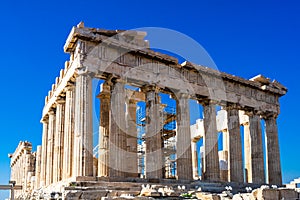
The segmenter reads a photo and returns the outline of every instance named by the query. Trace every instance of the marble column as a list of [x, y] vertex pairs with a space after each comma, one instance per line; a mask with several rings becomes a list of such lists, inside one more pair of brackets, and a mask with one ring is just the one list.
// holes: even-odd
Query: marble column
[[63, 149], [64, 129], [64, 121], [65, 103], [65, 99], [61, 97], [58, 97], [58, 99], [56, 102], [57, 107], [56, 110], [56, 120], [55, 129], [54, 144], [54, 148], [53, 167], [53, 182], [55, 183], [61, 180], [62, 178], [63, 158]]
[[204, 118], [204, 136], [203, 140], [204, 146], [204, 156], [203, 175], [203, 179], [209, 181], [219, 181], [220, 179], [220, 171], [218, 153], [218, 136], [216, 122], [216, 106], [214, 102], [213, 101], [209, 101], [204, 103], [203, 102]]
[[197, 145], [197, 141], [192, 141], [191, 143], [192, 155], [192, 159], [193, 173], [193, 177], [194, 179], [198, 179], [199, 176], [198, 171], [198, 160]]
[[101, 92], [98, 96], [99, 99], [100, 97], [100, 122], [99, 133], [99, 137], [98, 168], [98, 176], [101, 177], [105, 177], [109, 176], [109, 131], [111, 112], [110, 113], [111, 99], [111, 86], [106, 83], [105, 83], [101, 85]]
[[85, 73], [79, 71], [76, 78], [75, 95], [75, 103], [74, 110], [75, 108], [74, 130], [75, 134], [74, 153], [74, 171], [73, 176], [93, 176], [93, 138], [92, 115], [92, 79], [91, 74]]
[[267, 143], [267, 159], [268, 181], [269, 184], [282, 185], [282, 176], [281, 172], [280, 155], [279, 149], [278, 132], [277, 124], [276, 120], [277, 116], [273, 115], [274, 116], [268, 116], [265, 120], [265, 127]]
[[35, 189], [39, 189], [41, 185], [40, 182], [41, 184], [41, 156], [42, 146], [38, 145], [40, 146], [37, 146], [36, 156], [35, 173]]
[[192, 154], [191, 147], [191, 137], [190, 124], [189, 101], [189, 96], [186, 94], [178, 94], [177, 97], [177, 139], [176, 143], [177, 167], [177, 178], [180, 180], [193, 180]]
[[45, 186], [46, 182], [46, 173], [47, 159], [47, 155], [48, 137], [48, 119], [46, 120], [42, 120], [43, 125], [42, 142], [41, 162], [41, 169], [40, 182], [40, 186]]
[[49, 110], [49, 118], [48, 135], [47, 151], [47, 155], [46, 160], [47, 158], [46, 164], [47, 162], [46, 169], [46, 186], [51, 185], [49, 184], [53, 183], [53, 164], [54, 146], [54, 142], [55, 124], [55, 113], [52, 109], [50, 112]]
[[69, 84], [65, 89], [66, 96], [65, 109], [65, 114], [64, 121], [65, 119], [64, 126], [64, 144], [63, 153], [63, 175], [62, 173], [63, 179], [71, 178], [72, 174], [73, 158], [74, 157], [73, 153], [74, 143], [74, 124], [75, 102], [75, 98], [74, 94], [75, 92], [75, 88], [73, 84]]
[[252, 175], [251, 158], [251, 146], [250, 127], [249, 122], [246, 122], [242, 124], [244, 128], [244, 151], [245, 169], [245, 181], [246, 183], [250, 183], [252, 182], [251, 173]]
[[126, 161], [127, 151], [126, 153], [127, 146], [126, 125], [125, 118], [125, 86], [123, 82], [119, 81], [119, 82], [114, 83], [112, 91], [111, 102], [111, 116], [110, 131], [109, 142], [110, 140], [109, 147], [109, 167], [110, 165], [109, 174], [110, 177], [126, 177], [126, 171], [125, 167], [127, 166]]
[[126, 120], [127, 126], [126, 124], [127, 142], [127, 164], [126, 168], [127, 176], [130, 177], [138, 177], [138, 167], [137, 146], [137, 135], [136, 114], [136, 108], [137, 110], [136, 104], [136, 100], [127, 99], [126, 104]]
[[29, 187], [29, 180], [28, 175], [30, 174], [28, 174], [31, 170], [31, 152], [27, 150], [25, 150], [25, 160], [23, 161], [26, 161], [22, 164], [25, 166], [24, 169], [24, 182], [25, 188], [24, 186], [25, 191], [28, 191]]
[[[264, 162], [264, 158], [262, 142], [262, 137], [261, 122], [260, 117], [258, 114], [251, 112], [246, 113], [249, 117], [249, 130], [245, 129], [244, 128], [245, 134], [246, 136], [250, 135], [249, 139], [250, 141], [250, 157], [251, 157], [249, 161], [251, 162], [251, 174], [248, 174], [247, 178], [250, 183], [256, 183], [261, 184], [265, 183]], [[250, 134], [246, 132], [250, 130]]]
[[240, 129], [239, 115], [239, 111], [237, 108], [231, 107], [227, 107], [226, 110], [227, 110], [228, 132], [229, 155], [229, 181], [232, 182], [240, 182], [240, 183], [244, 182], [243, 164], [242, 153], [242, 145]]
[[229, 165], [228, 167], [229, 163], [229, 137], [227, 127], [226, 125], [226, 129], [223, 129], [222, 131], [222, 135], [223, 143], [222, 141], [223, 149], [222, 151], [219, 151], [219, 155], [220, 171], [220, 180], [223, 181], [228, 182], [229, 180], [229, 169], [228, 171]]
[[146, 137], [145, 141], [146, 145], [146, 163], [145, 161], [146, 178], [151, 179], [161, 179], [163, 175], [162, 172], [163, 165], [162, 158], [162, 148], [161, 129], [160, 102], [157, 88], [149, 86], [149, 87], [143, 89], [146, 94]]

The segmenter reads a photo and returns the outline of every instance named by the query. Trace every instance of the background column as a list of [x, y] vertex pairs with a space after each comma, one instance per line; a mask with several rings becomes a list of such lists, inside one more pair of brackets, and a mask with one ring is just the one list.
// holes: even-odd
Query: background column
[[249, 120], [250, 138], [251, 144], [250, 142], [251, 162], [251, 173], [252, 183], [258, 183], [260, 184], [265, 183], [264, 162], [264, 158], [262, 144], [262, 133], [261, 126], [260, 117], [258, 114], [254, 113], [247, 113], [248, 116], [249, 114]]
[[279, 147], [278, 134], [278, 130], [276, 120], [277, 116], [275, 115], [273, 116], [267, 117], [265, 120], [265, 127], [267, 143], [267, 161], [269, 184], [282, 185], [282, 176], [281, 171], [280, 156]]
[[127, 162], [126, 158], [127, 154], [126, 155], [127, 143], [126, 131], [125, 106], [125, 87], [124, 83], [118, 80], [120, 82], [116, 82], [113, 87], [111, 99], [111, 118], [109, 144], [109, 164], [110, 168], [109, 170], [110, 176], [115, 177], [125, 177], [126, 171], [125, 167], [127, 166], [126, 162]]
[[57, 107], [56, 110], [56, 119], [54, 143], [54, 151], [53, 170], [53, 182], [57, 182], [61, 180], [62, 176], [63, 160], [63, 149], [64, 129], [64, 115], [65, 105], [65, 101], [63, 98], [59, 97], [58, 96], [58, 100], [56, 102]]
[[48, 119], [46, 120], [47, 119], [43, 120], [42, 119], [43, 126], [42, 143], [41, 161], [41, 168], [40, 183], [41, 181], [40, 186], [45, 186], [46, 182], [46, 175], [47, 157], [48, 135]]
[[99, 96], [98, 94], [98, 98], [100, 98], [100, 120], [99, 137], [99, 141], [98, 172], [98, 176], [101, 177], [105, 177], [109, 176], [109, 134], [110, 118], [111, 114], [110, 110], [111, 102], [111, 87], [107, 84], [105, 83], [101, 85], [101, 92]]
[[220, 179], [220, 170], [219, 166], [218, 149], [218, 138], [216, 122], [216, 106], [214, 102], [210, 101], [203, 103], [204, 115], [204, 139], [203, 137], [204, 145], [204, 172], [203, 176], [204, 180], [213, 181], [219, 181]]
[[242, 155], [242, 145], [240, 129], [239, 112], [238, 108], [232, 107], [228, 107], [226, 108], [227, 112], [228, 128], [229, 150], [229, 181], [232, 182], [244, 182], [243, 164]]
[[127, 176], [132, 177], [138, 177], [138, 166], [137, 147], [137, 135], [136, 116], [136, 104], [137, 102], [135, 100], [127, 99], [126, 104], [126, 117], [127, 127], [126, 125], [127, 131], [126, 130], [127, 136], [127, 165], [126, 170], [128, 173], [127, 172]]
[[46, 186], [51, 185], [49, 184], [53, 183], [53, 160], [54, 142], [55, 124], [55, 113], [52, 109], [52, 111], [49, 111], [49, 123], [48, 132], [47, 155], [46, 160], [47, 158], [46, 164], [47, 162], [46, 173]]
[[41, 176], [41, 156], [42, 146], [38, 145], [40, 146], [37, 146], [36, 158], [35, 171], [35, 189], [36, 189], [40, 188], [41, 178], [40, 180]]
[[69, 84], [65, 89], [66, 94], [65, 111], [65, 116], [64, 121], [65, 119], [64, 126], [64, 144], [63, 153], [64, 151], [63, 160], [63, 179], [70, 178], [72, 175], [73, 158], [74, 156], [73, 152], [74, 144], [74, 114], [75, 109], [74, 105], [75, 101], [75, 95], [74, 97], [75, 88], [73, 84]]
[[245, 182], [250, 183], [252, 183], [252, 164], [251, 157], [251, 142], [250, 131], [250, 127], [249, 122], [246, 122], [243, 124], [244, 128], [244, 150], [245, 168]]
[[187, 94], [181, 94], [176, 96], [178, 97], [177, 101], [177, 141], [176, 145], [177, 151], [176, 150], [177, 158], [177, 176], [179, 180], [193, 180], [192, 154], [191, 149], [191, 139], [190, 122], [189, 103], [189, 99]]
[[193, 178], [196, 179], [198, 179], [199, 176], [198, 171], [198, 160], [197, 145], [197, 141], [193, 141], [191, 142], [192, 158], [193, 174]]
[[144, 89], [146, 94], [146, 161], [145, 166], [146, 174], [146, 178], [151, 179], [162, 179], [162, 166], [163, 168], [162, 159], [162, 144], [161, 133], [160, 128], [161, 130], [160, 123], [161, 119], [160, 114], [160, 102], [157, 88], [150, 86]]
[[76, 78], [75, 101], [75, 111], [74, 130], [75, 134], [74, 153], [74, 176], [93, 176], [93, 140], [92, 117], [92, 78], [90, 74], [84, 73], [79, 73]]

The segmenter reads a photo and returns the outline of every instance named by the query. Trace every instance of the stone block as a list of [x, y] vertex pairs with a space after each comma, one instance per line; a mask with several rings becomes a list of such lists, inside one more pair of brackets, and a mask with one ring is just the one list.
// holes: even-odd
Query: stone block
[[68, 192], [65, 197], [65, 199], [70, 200], [79, 200], [80, 196], [82, 193], [79, 191], [71, 191], [73, 192]]
[[283, 188], [284, 189], [279, 189], [280, 197], [280, 199], [297, 200], [299, 197], [299, 193], [297, 192], [293, 189], [289, 189]]
[[80, 199], [101, 199], [102, 197], [106, 197], [108, 192], [109, 191], [86, 191], [85, 193], [84, 191], [80, 197]]
[[216, 194], [212, 194], [201, 192], [197, 192], [196, 195], [197, 199], [206, 200], [221, 200], [220, 196], [219, 196]]
[[243, 194], [237, 194], [233, 196], [232, 200], [254, 200], [253, 195], [250, 193], [245, 193]]
[[273, 189], [265, 188], [264, 189], [261, 188], [253, 190], [252, 195], [253, 196], [252, 199], [267, 200], [277, 200], [281, 199], [279, 197], [279, 191], [277, 189]]

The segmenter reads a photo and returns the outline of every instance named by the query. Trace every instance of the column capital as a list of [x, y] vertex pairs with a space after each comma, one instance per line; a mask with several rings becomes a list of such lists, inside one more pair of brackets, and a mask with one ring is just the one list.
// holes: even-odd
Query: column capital
[[56, 112], [56, 109], [55, 108], [51, 108], [48, 112], [49, 117], [50, 116], [53, 115], [54, 116]]
[[111, 83], [105, 82], [106, 83], [102, 83], [100, 86], [100, 92], [97, 96], [97, 98], [109, 99], [111, 96], [111, 90], [112, 86], [111, 88], [112, 84]]
[[44, 124], [49, 122], [49, 116], [47, 114], [39, 121]]
[[252, 109], [244, 109], [244, 114], [250, 117], [257, 115], [259, 116], [263, 114], [263, 112], [258, 110]]
[[60, 96], [58, 97], [57, 98], [55, 102], [57, 103], [55, 104], [64, 104], [65, 102], [65, 97]]
[[72, 82], [68, 82], [66, 87], [64, 88], [64, 92], [71, 91], [75, 89], [75, 84]]
[[176, 100], [183, 99], [188, 99], [192, 96], [190, 94], [182, 92], [176, 92], [172, 94], [171, 97]]
[[204, 106], [213, 105], [217, 105], [219, 102], [217, 100], [207, 99], [201, 99], [197, 101], [199, 102], [199, 103]]
[[222, 106], [224, 110], [228, 111], [229, 110], [240, 110], [241, 108], [241, 106], [237, 104], [233, 103], [227, 103], [226, 105]]
[[145, 85], [147, 86], [143, 86], [141, 89], [141, 91], [145, 93], [149, 92], [153, 91], [151, 92], [159, 93], [160, 92], [160, 88], [158, 86], [154, 85]]
[[265, 112], [261, 114], [262, 118], [266, 120], [269, 119], [275, 119], [276, 120], [278, 116], [278, 113], [272, 112]]
[[76, 72], [75, 78], [76, 77], [81, 76], [87, 76], [92, 78], [93, 76], [94, 78], [95, 73], [93, 72], [88, 71], [87, 68], [88, 67], [82, 66], [81, 66], [77, 68], [75, 72]]

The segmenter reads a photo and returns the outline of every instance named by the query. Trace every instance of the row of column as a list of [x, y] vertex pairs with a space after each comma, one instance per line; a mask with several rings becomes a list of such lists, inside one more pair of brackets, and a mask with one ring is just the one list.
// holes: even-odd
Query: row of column
[[31, 148], [29, 149], [25, 149], [25, 148], [20, 151], [20, 152], [15, 162], [11, 167], [11, 180], [12, 180], [16, 181], [16, 185], [18, 185], [22, 186], [22, 190], [16, 191], [16, 195], [18, 195], [25, 192], [31, 191], [34, 187], [32, 178], [35, 174], [34, 175], [35, 169], [35, 164], [34, 166], [35, 157], [31, 152]]
[[[106, 83], [102, 85], [101, 95], [99, 95], [101, 108], [100, 109], [99, 153], [98, 168], [98, 176], [121, 177], [138, 177], [137, 148], [136, 110], [136, 101], [129, 99], [126, 100], [125, 93], [125, 85], [121, 81], [110, 85]], [[163, 176], [163, 166], [162, 141], [161, 134], [160, 107], [159, 92], [157, 87], [148, 86], [142, 89], [146, 96], [146, 153], [145, 164], [146, 178], [155, 179], [161, 179]], [[190, 138], [189, 109], [188, 95], [181, 95], [177, 102], [177, 151], [177, 173], [178, 179], [183, 179], [192, 180], [192, 160]], [[124, 107], [126, 104], [126, 114]]]
[[[92, 122], [92, 78], [89, 74], [79, 73], [76, 79], [76, 87], [66, 87], [66, 97], [56, 102], [56, 109], [51, 110], [48, 114], [48, 119], [43, 120], [43, 138], [41, 154], [41, 168], [40, 177], [41, 187], [71, 176], [93, 176], [93, 145]], [[137, 175], [137, 158], [133, 164], [130, 155], [137, 155], [136, 145], [131, 142], [136, 139], [135, 119], [132, 114], [135, 110], [136, 102], [126, 103], [124, 82], [118, 81], [111, 84], [104, 84], [102, 93], [99, 97], [101, 101], [100, 116], [98, 176], [121, 177], [133, 176]], [[159, 118], [160, 103], [158, 99], [158, 88], [147, 86], [144, 90], [146, 98], [146, 178], [163, 178], [162, 173], [163, 164], [162, 159], [162, 141], [160, 133], [161, 126]], [[191, 180], [193, 176], [192, 167], [192, 156], [190, 136], [189, 107], [188, 95], [180, 94], [177, 99], [177, 178]], [[215, 102], [208, 101], [204, 104], [204, 146], [205, 150], [204, 167], [204, 180], [220, 181], [220, 171], [219, 166]], [[243, 175], [241, 152], [241, 143], [238, 116], [238, 109], [228, 109], [229, 151], [230, 181], [241, 182]], [[260, 127], [257, 114], [250, 117], [248, 133], [251, 142], [249, 146], [251, 159], [245, 166], [249, 166], [248, 173], [251, 173], [252, 182], [259, 182], [263, 180], [263, 159], [261, 155], [262, 149], [259, 134]], [[278, 183], [281, 178], [277, 132], [276, 119], [268, 118], [266, 122], [268, 156], [276, 159], [268, 161], [270, 182]], [[125, 105], [129, 106], [129, 112], [125, 113]], [[131, 122], [125, 119], [131, 116]]]
[[[263, 152], [262, 135], [260, 115], [254, 112], [245, 112], [249, 117], [249, 122], [244, 124], [244, 137], [246, 182], [253, 183], [265, 183], [264, 153]], [[204, 152], [203, 179], [211, 181], [220, 181], [220, 171], [218, 149], [218, 138], [216, 122], [216, 102], [210, 101], [203, 104], [204, 108]], [[236, 106], [232, 106], [225, 107], [227, 114], [228, 126], [226, 134], [226, 141], [224, 143], [225, 149], [228, 153], [228, 181], [233, 182], [244, 182], [244, 176], [242, 152], [242, 143], [240, 131], [239, 110]], [[279, 146], [276, 119], [275, 115], [265, 116], [265, 123], [267, 154], [267, 169], [269, 180], [268, 179], [269, 184], [273, 184], [282, 185], [282, 180], [280, 163]]]
[[75, 100], [74, 96], [75, 88], [72, 84], [65, 88], [65, 95], [57, 100], [54, 108], [49, 111], [47, 117], [42, 120], [43, 125], [43, 129], [42, 144], [40, 152], [40, 160], [37, 155], [36, 166], [39, 171], [36, 175], [36, 186], [37, 188], [55, 183], [63, 179], [70, 178], [72, 175], [73, 160], [74, 120], [74, 110]]

